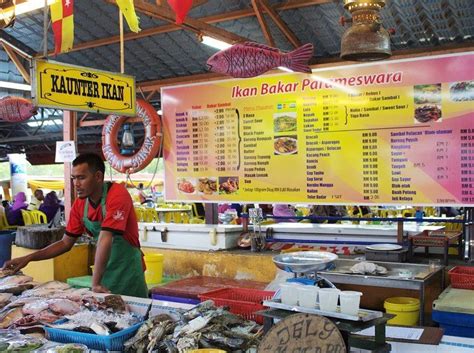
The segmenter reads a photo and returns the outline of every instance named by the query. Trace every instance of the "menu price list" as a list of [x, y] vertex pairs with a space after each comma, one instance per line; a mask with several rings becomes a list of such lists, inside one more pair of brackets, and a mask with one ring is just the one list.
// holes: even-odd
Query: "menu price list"
[[470, 128], [461, 129], [460, 133], [461, 145], [460, 155], [461, 193], [461, 201], [464, 203], [474, 203], [474, 129]]
[[[200, 106], [193, 106], [191, 110], [183, 112], [178, 112], [175, 114], [176, 148], [177, 159], [176, 168], [176, 172], [186, 174], [207, 173], [213, 170], [225, 172], [228, 171], [235, 171], [239, 168], [238, 123], [238, 118], [235, 109], [231, 108], [229, 103], [228, 107], [222, 108], [209, 109], [210, 104], [204, 109]], [[214, 160], [210, 151], [216, 151]]]

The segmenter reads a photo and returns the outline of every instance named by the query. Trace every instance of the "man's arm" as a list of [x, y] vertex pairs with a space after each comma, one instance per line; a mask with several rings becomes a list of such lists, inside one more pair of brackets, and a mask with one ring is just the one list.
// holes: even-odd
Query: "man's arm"
[[16, 272], [25, 267], [29, 262], [34, 261], [39, 261], [49, 259], [60, 255], [70, 250], [76, 241], [77, 238], [66, 235], [64, 235], [62, 239], [52, 244], [45, 248], [31, 254], [22, 257], [16, 258], [6, 262], [3, 267], [4, 268], [12, 269], [15, 273]]
[[92, 288], [94, 292], [108, 292], [110, 291], [101, 284], [102, 278], [106, 268], [110, 255], [112, 246], [113, 238], [113, 233], [105, 230], [101, 230], [98, 240], [96, 249], [94, 267], [92, 282]]

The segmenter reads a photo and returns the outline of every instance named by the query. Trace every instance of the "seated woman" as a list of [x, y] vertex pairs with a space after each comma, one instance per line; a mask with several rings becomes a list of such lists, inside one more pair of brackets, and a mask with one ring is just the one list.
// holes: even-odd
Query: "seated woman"
[[[278, 217], [295, 217], [296, 215], [295, 211], [292, 209], [290, 205], [286, 204], [277, 204], [273, 205], [273, 216]], [[293, 218], [288, 218], [290, 219], [275, 219], [276, 222], [297, 222], [297, 220]]]
[[26, 210], [28, 206], [28, 204], [26, 201], [26, 196], [24, 192], [19, 192], [15, 197], [14, 203], [12, 207], [8, 209], [5, 210], [7, 219], [9, 225], [17, 225], [21, 226], [24, 225], [23, 219], [22, 215], [21, 210]]
[[43, 202], [39, 207], [39, 210], [46, 214], [47, 219], [48, 223], [52, 221], [58, 211], [63, 209], [63, 207], [60, 203], [60, 201], [55, 191], [52, 191], [46, 195]]

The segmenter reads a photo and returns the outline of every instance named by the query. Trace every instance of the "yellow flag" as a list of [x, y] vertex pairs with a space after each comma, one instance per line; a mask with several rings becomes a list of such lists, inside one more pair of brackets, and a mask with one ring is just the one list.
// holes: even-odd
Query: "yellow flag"
[[137, 33], [141, 30], [139, 27], [139, 21], [135, 11], [133, 0], [116, 0], [116, 2], [120, 10], [123, 14], [126, 20], [131, 31]]

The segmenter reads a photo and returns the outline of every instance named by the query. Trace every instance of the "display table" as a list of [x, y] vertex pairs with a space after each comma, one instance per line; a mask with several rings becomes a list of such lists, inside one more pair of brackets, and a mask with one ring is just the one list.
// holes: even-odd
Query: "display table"
[[[382, 276], [372, 275], [363, 275], [350, 273], [350, 268], [361, 261], [346, 259], [339, 259], [334, 261], [336, 268], [330, 271], [320, 271], [318, 274], [335, 284], [347, 284], [365, 286], [417, 290], [420, 303], [420, 325], [424, 325], [425, 303], [425, 290], [428, 284], [432, 283], [437, 280], [440, 281], [440, 286], [442, 291], [444, 278], [444, 267], [438, 267], [432, 270], [426, 265], [402, 263], [382, 262], [372, 262], [378, 265], [385, 267], [388, 271], [387, 275]], [[398, 274], [402, 271], [410, 271], [413, 277], [407, 278], [402, 277]]]
[[[26, 267], [22, 269], [24, 274], [33, 277], [34, 281], [41, 282], [46, 282], [54, 280], [65, 282], [71, 277], [76, 277], [88, 275], [89, 248], [88, 244], [76, 244], [69, 252], [52, 259], [29, 263]], [[17, 246], [12, 246], [12, 258], [14, 258], [28, 255], [39, 250], [29, 249]]]
[[413, 252], [416, 247], [425, 247], [425, 255], [428, 256], [430, 247], [436, 247], [443, 248], [444, 260], [444, 265], [447, 266], [448, 264], [448, 255], [450, 247], [454, 247], [458, 249], [458, 256], [462, 256], [462, 231], [430, 231], [426, 230], [421, 233], [414, 235], [409, 235], [409, 254], [410, 258], [413, 257]]

